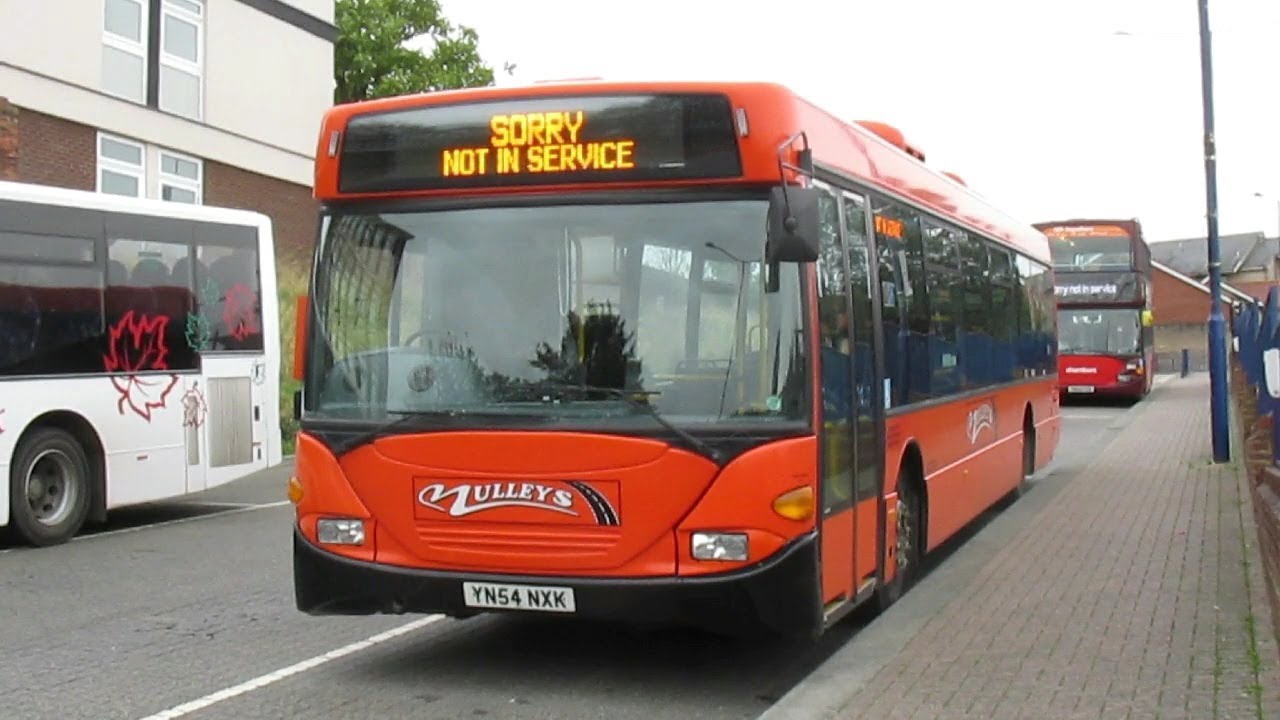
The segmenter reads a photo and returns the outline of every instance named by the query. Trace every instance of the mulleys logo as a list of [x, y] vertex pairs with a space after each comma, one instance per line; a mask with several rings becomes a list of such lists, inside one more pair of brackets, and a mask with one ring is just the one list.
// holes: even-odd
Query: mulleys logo
[[984, 429], [994, 429], [994, 407], [990, 402], [986, 402], [971, 410], [968, 416], [967, 431], [971, 444], [975, 443], [978, 437]]
[[573, 496], [571, 491], [534, 482], [495, 482], [480, 484], [466, 483], [447, 488], [439, 482], [423, 487], [418, 496], [418, 501], [423, 505], [456, 518], [474, 513], [502, 507], [523, 507], [547, 510], [574, 516], [579, 514], [573, 509]]

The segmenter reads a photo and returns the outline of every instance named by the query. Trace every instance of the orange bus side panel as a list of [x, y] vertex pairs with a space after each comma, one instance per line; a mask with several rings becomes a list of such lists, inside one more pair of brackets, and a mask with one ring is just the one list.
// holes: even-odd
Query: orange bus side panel
[[918, 447], [927, 484], [928, 506], [927, 549], [932, 550], [1015, 488], [1021, 480], [1022, 456], [1022, 427], [1025, 409], [1030, 405], [1037, 428], [1037, 468], [1051, 460], [1057, 444], [1058, 409], [1052, 381], [1026, 383], [953, 402], [891, 416], [887, 422], [886, 490], [893, 494], [901, 459], [909, 445]]
[[[799, 487], [810, 487], [817, 498], [817, 441], [813, 436], [781, 441], [758, 447], [737, 458], [725, 467], [697, 505], [680, 524], [677, 534], [680, 575], [697, 575], [727, 571], [758, 561], [787, 541], [813, 529], [817, 523], [814, 517], [801, 521], [784, 518], [772, 510], [773, 502], [779, 495]], [[753, 529], [761, 532], [750, 537], [750, 559], [745, 563], [696, 561], [692, 557], [692, 533], [699, 530], [739, 530]], [[765, 544], [758, 548], [756, 542]]]
[[876, 498], [872, 497], [857, 503], [857, 520], [855, 544], [859, 582], [873, 575], [879, 566], [877, 555], [877, 541], [880, 531], [878, 514], [879, 510]]
[[366, 544], [362, 546], [325, 546], [327, 550], [355, 559], [373, 561], [375, 553], [376, 522], [353, 490], [336, 458], [325, 446], [304, 432], [298, 432], [295, 465], [295, 475], [302, 486], [303, 494], [295, 509], [300, 531], [312, 543], [317, 543], [316, 522], [320, 517], [340, 517], [364, 519], [366, 523]]
[[842, 597], [847, 600], [854, 596], [858, 579], [852, 577], [854, 566], [854, 553], [856, 540], [854, 536], [855, 516], [855, 509], [851, 507], [823, 518], [821, 526], [821, 553], [822, 597], [825, 604]]

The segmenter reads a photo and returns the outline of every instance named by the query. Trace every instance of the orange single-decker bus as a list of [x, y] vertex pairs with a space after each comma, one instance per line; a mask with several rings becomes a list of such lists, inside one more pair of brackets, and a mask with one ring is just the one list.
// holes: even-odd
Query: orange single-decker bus
[[293, 562], [297, 608], [309, 614], [438, 613], [457, 618], [498, 611], [693, 625], [727, 633], [758, 628], [812, 639], [863, 601], [891, 604], [916, 577], [923, 556], [1002, 498], [1011, 497], [1054, 453], [1059, 434], [1053, 282], [1046, 236], [996, 210], [953, 177], [928, 169], [921, 153], [886, 124], [843, 122], [774, 83], [579, 82], [460, 90], [339, 105], [324, 115], [314, 184], [322, 215], [310, 291], [299, 304], [297, 472], [288, 489], [296, 507]]

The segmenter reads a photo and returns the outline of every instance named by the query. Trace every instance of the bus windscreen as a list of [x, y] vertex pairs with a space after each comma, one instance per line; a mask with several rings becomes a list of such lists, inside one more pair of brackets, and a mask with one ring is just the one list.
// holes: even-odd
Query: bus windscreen
[[340, 145], [339, 189], [343, 192], [362, 193], [549, 184], [727, 178], [742, 174], [731, 106], [726, 96], [706, 94], [638, 94], [598, 96], [547, 96], [497, 102], [439, 105], [363, 114], [349, 121]]

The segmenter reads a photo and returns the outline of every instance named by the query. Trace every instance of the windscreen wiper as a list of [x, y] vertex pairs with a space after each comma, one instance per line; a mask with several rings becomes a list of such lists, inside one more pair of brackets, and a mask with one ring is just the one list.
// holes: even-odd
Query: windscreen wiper
[[377, 425], [364, 432], [360, 433], [344, 442], [334, 446], [333, 450], [336, 455], [341, 455], [379, 438], [394, 430], [411, 424], [416, 421], [432, 417], [445, 417], [452, 418], [462, 415], [492, 418], [509, 418], [518, 417], [523, 421], [538, 419], [527, 415], [514, 416], [509, 413], [491, 413], [462, 409], [423, 411], [389, 411], [388, 414], [399, 415], [394, 419]]
[[649, 415], [662, 426], [678, 436], [718, 465], [723, 461], [719, 451], [686, 431], [679, 428], [667, 420], [650, 404], [639, 396], [645, 397], [659, 395], [660, 391], [628, 390], [618, 388], [590, 385], [568, 384], [536, 386], [541, 390], [576, 390], [607, 393], [624, 400], [628, 405]]
[[407, 412], [392, 420], [379, 424], [368, 430], [353, 437], [342, 443], [336, 445], [332, 448], [335, 456], [340, 456], [374, 440], [390, 431], [422, 418], [427, 413]]

